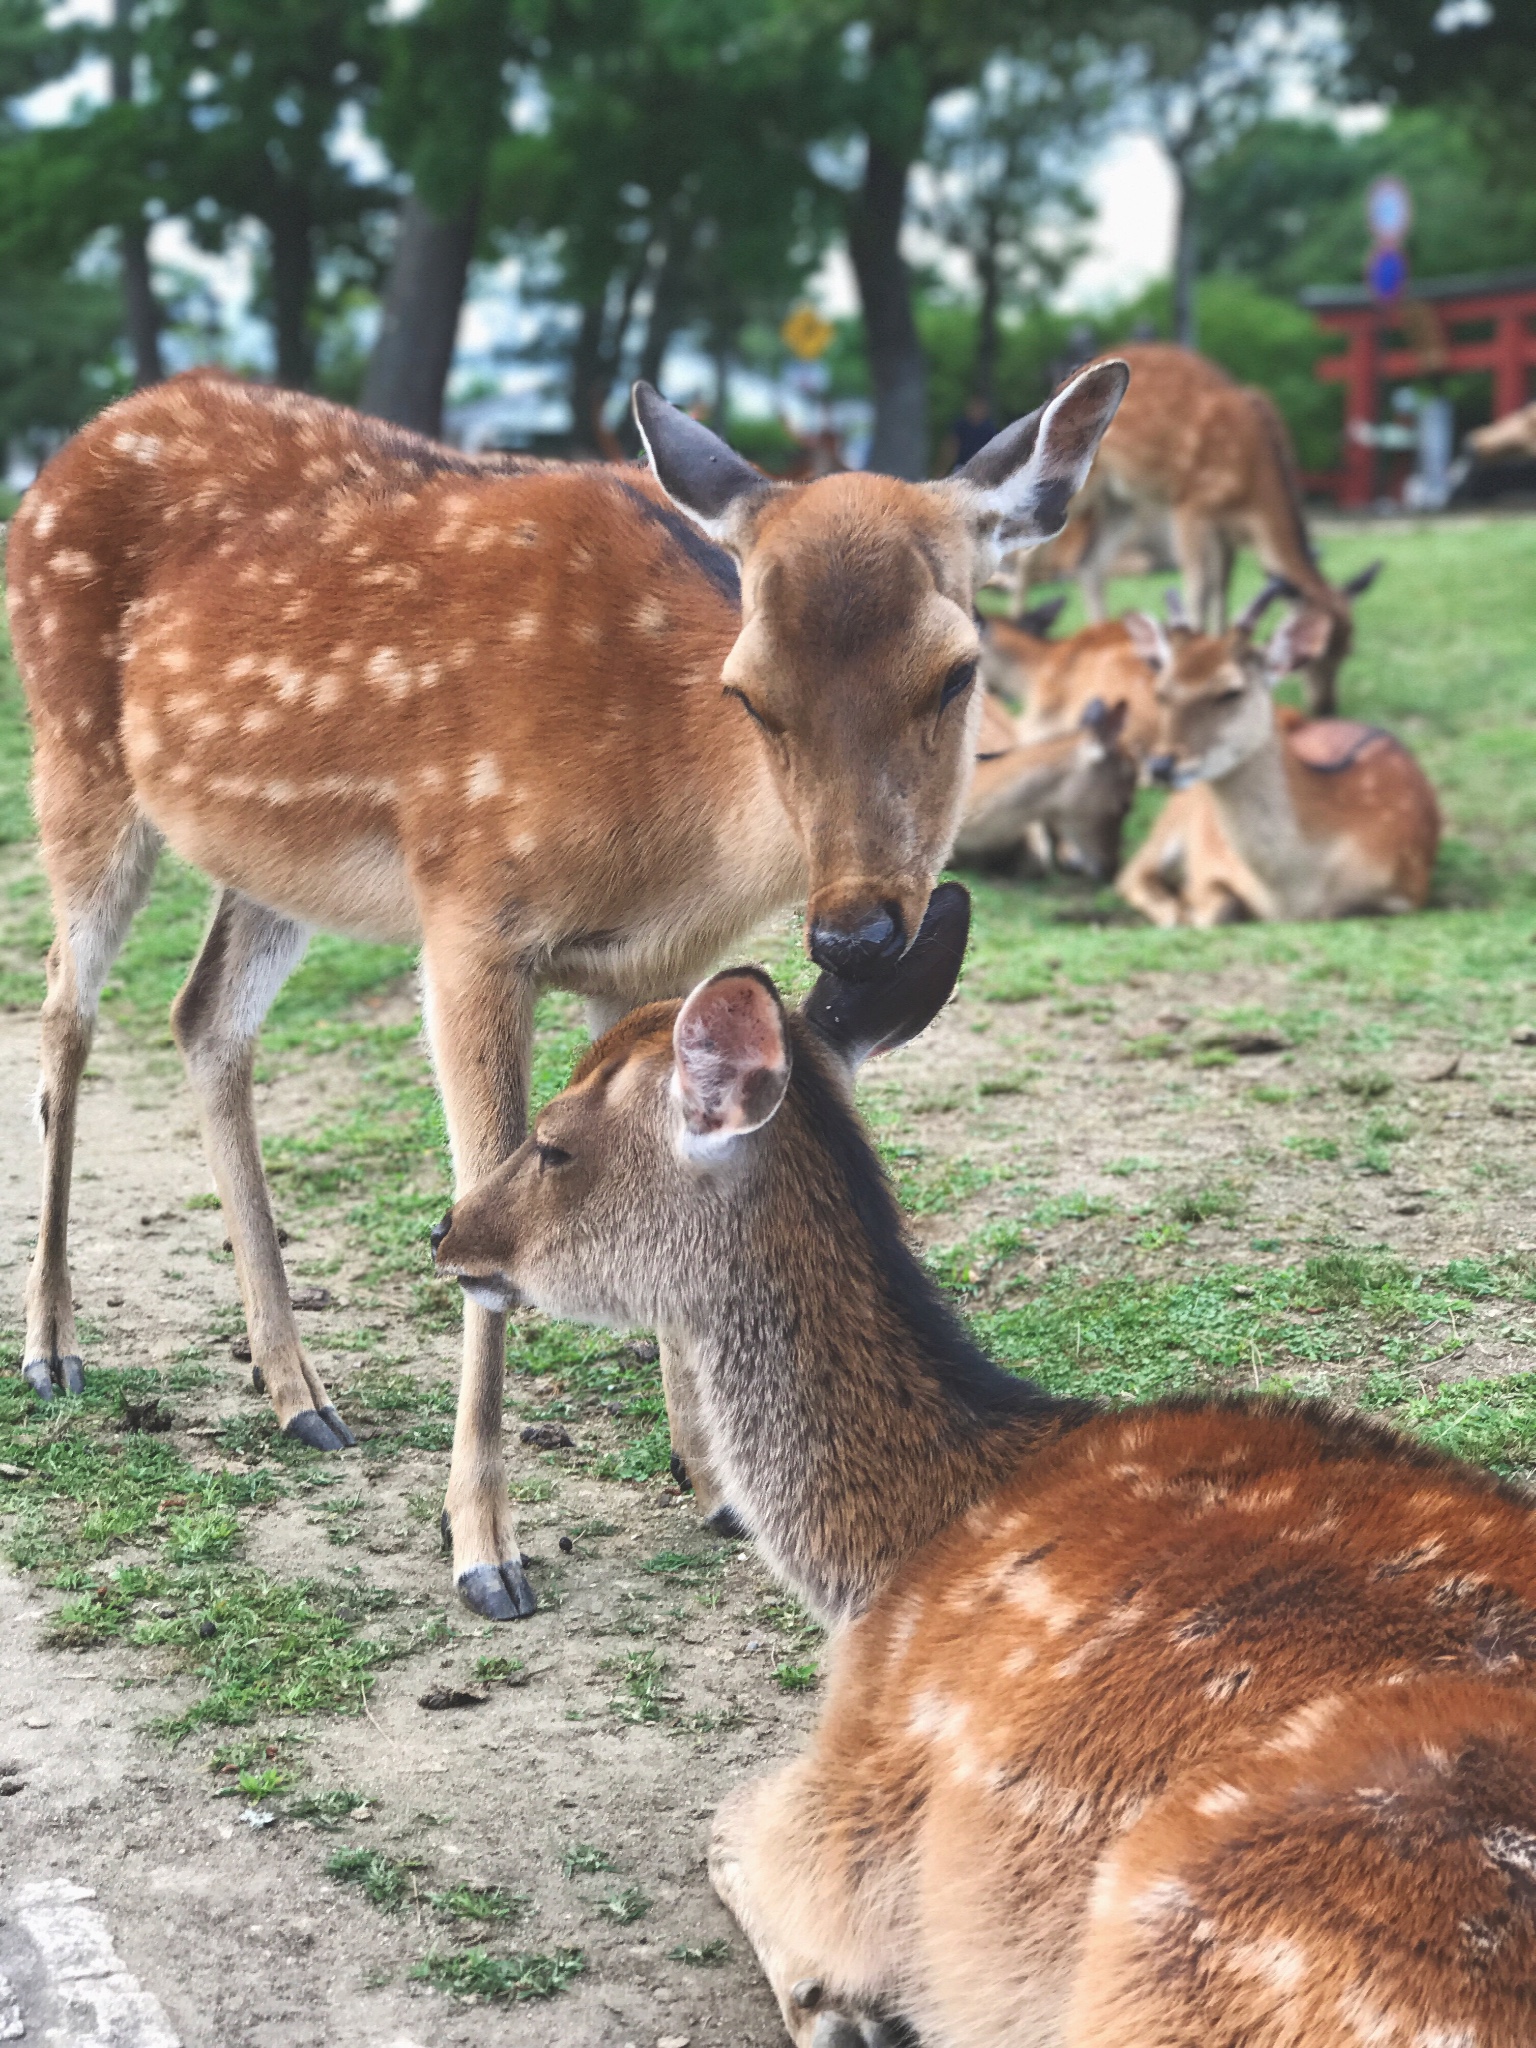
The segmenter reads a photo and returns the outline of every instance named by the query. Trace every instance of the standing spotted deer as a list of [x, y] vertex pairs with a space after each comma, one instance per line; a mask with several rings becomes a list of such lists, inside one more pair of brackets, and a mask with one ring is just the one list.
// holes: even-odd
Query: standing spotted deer
[[516, 1155], [453, 1207], [438, 1257], [478, 1298], [609, 1325], [664, 1324], [687, 1333], [720, 1472], [771, 1569], [834, 1630], [825, 1708], [805, 1754], [732, 1792], [715, 1818], [710, 1875], [754, 1947], [799, 2048], [1229, 2048], [1527, 2048], [1536, 2035], [1536, 1511], [1529, 1496], [1472, 1467], [1319, 1403], [1185, 1401], [1113, 1412], [1045, 1394], [979, 1355], [913, 1255], [850, 1095], [858, 1063], [919, 1031], [950, 993], [965, 943], [964, 892], [937, 890], [919, 944], [884, 980], [855, 986], [826, 975], [798, 1014], [751, 968], [715, 975], [685, 1000], [640, 1009], [596, 1044]]
[[1263, 647], [1253, 637], [1259, 618], [1285, 586], [1268, 584], [1229, 633], [1212, 637], [1135, 612], [1125, 622], [1155, 676], [1160, 725], [1151, 772], [1175, 791], [1149, 836], [1118, 879], [1118, 891], [1155, 923], [1209, 925], [1241, 919], [1323, 919], [1421, 909], [1429, 896], [1441, 825], [1434, 792], [1413, 754], [1383, 729], [1336, 719], [1301, 720], [1272, 702], [1272, 688], [1303, 665], [1327, 628], [1315, 612], [1294, 611]]
[[[35, 740], [35, 805], [56, 920], [42, 1030], [43, 1195], [22, 1369], [41, 1396], [82, 1383], [65, 1242], [77, 1095], [102, 987], [166, 842], [220, 886], [208, 938], [172, 1011], [232, 1241], [257, 1375], [285, 1431], [322, 1450], [352, 1441], [298, 1339], [257, 1139], [250, 1082], [257, 1029], [314, 927], [421, 944], [426, 1025], [448, 1120], [456, 1185], [470, 1186], [523, 1140], [534, 998], [549, 985], [583, 994], [598, 1027], [647, 997], [676, 993], [769, 915], [807, 898], [810, 952], [853, 979], [906, 950], [960, 817], [977, 708], [973, 587], [1005, 550], [1058, 530], [1127, 381], [1119, 365], [1098, 365], [941, 485], [854, 474], [778, 488], [644, 385], [635, 394], [649, 472], [583, 467], [505, 473], [323, 402], [203, 374], [175, 380], [111, 407], [48, 464], [11, 527], [8, 598]], [[500, 1453], [505, 1319], [470, 1303], [447, 1503], [460, 1596], [493, 1619], [531, 1613]], [[663, 1331], [674, 1434], [705, 1492], [709, 1467], [693, 1441], [686, 1363]]]
[[[1120, 352], [1133, 369], [1132, 392], [1104, 441], [1088, 483], [1072, 510], [1087, 525], [1075, 568], [1092, 620], [1106, 618], [1105, 582], [1128, 539], [1151, 517], [1167, 521], [1192, 624], [1218, 634], [1227, 623], [1227, 596], [1237, 546], [1253, 547], [1267, 575], [1285, 579], [1295, 597], [1321, 624], [1304, 669], [1311, 711], [1331, 715], [1336, 705], [1336, 675], [1352, 644], [1352, 602], [1371, 586], [1380, 563], [1337, 587], [1322, 575], [1308, 532], [1290, 436], [1280, 413], [1264, 391], [1237, 386], [1219, 366], [1188, 348], [1143, 342]], [[1019, 573], [1026, 588], [1031, 573], [1027, 558]]]

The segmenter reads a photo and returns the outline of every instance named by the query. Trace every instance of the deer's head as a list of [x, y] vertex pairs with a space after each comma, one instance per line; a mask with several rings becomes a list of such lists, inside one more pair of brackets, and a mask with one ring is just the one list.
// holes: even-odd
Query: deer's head
[[[956, 883], [934, 891], [913, 947], [878, 979], [852, 983], [825, 972], [799, 1012], [787, 1012], [770, 978], [753, 967], [726, 970], [701, 983], [684, 1002], [656, 1003], [633, 1012], [590, 1047], [565, 1091], [542, 1109], [525, 1144], [457, 1203], [434, 1235], [437, 1264], [485, 1306], [529, 1303], [553, 1315], [610, 1326], [689, 1327], [761, 1280], [760, 1250], [770, 1241], [805, 1271], [805, 1287], [835, 1285], [837, 1250], [854, 1212], [890, 1211], [890, 1197], [851, 1111], [851, 1078], [863, 1060], [906, 1042], [936, 1016], [955, 986], [968, 934], [969, 898]], [[750, 1321], [754, 1303], [742, 1297], [736, 1305]]]
[[973, 750], [981, 650], [972, 611], [973, 588], [1005, 554], [1058, 533], [1129, 380], [1124, 364], [1107, 361], [1084, 371], [1041, 409], [1003, 431], [956, 476], [929, 485], [852, 472], [793, 487], [771, 483], [698, 423], [670, 407], [648, 385], [635, 387], [636, 416], [655, 475], [674, 503], [738, 558], [742, 572], [742, 627], [720, 679], [737, 715], [751, 721], [787, 814], [803, 847], [809, 874], [808, 946], [816, 963], [849, 979], [876, 974], [910, 946], [960, 818]]
[[1070, 769], [1047, 809], [1045, 821], [1051, 834], [1056, 858], [1061, 867], [1100, 882], [1110, 880], [1119, 870], [1124, 821], [1134, 799], [1140, 767], [1122, 743], [1128, 708], [1124, 699], [1108, 707], [1101, 698], [1093, 698], [1083, 710], [1078, 746]]
[[1285, 583], [1273, 578], [1227, 633], [1203, 635], [1179, 620], [1166, 626], [1148, 613], [1129, 613], [1124, 623], [1138, 652], [1153, 671], [1160, 729], [1148, 769], [1153, 779], [1176, 789], [1228, 776], [1273, 737], [1275, 716], [1270, 692], [1281, 680], [1305, 667], [1325, 650], [1332, 627], [1328, 615], [1315, 606], [1298, 607], [1287, 616], [1265, 646], [1256, 639], [1256, 628], [1267, 607], [1289, 592]]

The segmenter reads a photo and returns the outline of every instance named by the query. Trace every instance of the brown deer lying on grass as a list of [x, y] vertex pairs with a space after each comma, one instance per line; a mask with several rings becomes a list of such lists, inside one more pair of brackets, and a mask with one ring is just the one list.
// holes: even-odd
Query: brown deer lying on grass
[[956, 864], [999, 865], [1013, 860], [1038, 832], [1051, 862], [1102, 882], [1118, 872], [1123, 824], [1137, 788], [1138, 764], [1121, 743], [1127, 708], [1124, 701], [1111, 707], [1096, 697], [1085, 705], [1076, 729], [1052, 738], [1024, 743], [1017, 738], [1014, 721], [996, 698], [988, 696], [984, 703], [974, 777], [951, 857]]
[[977, 1351], [908, 1248], [889, 1189], [850, 1102], [857, 1064], [919, 1031], [950, 994], [965, 943], [966, 898], [946, 884], [912, 953], [879, 983], [823, 978], [799, 1014], [752, 968], [715, 975], [685, 1000], [637, 1010], [595, 1045], [518, 1153], [450, 1212], [438, 1258], [480, 1300], [611, 1325], [654, 1324], [686, 1332], [721, 1475], [770, 1566], [834, 1631], [825, 1712], [806, 1754], [733, 1792], [715, 1821], [711, 1877], [759, 1955], [792, 2039], [806, 2048], [1057, 2048], [1525, 2048], [1536, 2035], [1536, 1519], [1530, 1498], [1481, 1471], [1318, 1403], [1184, 1401], [1108, 1413], [1004, 1374]]
[[1337, 588], [1326, 580], [1317, 563], [1307, 528], [1290, 435], [1268, 394], [1236, 385], [1217, 364], [1184, 347], [1146, 342], [1119, 351], [1134, 371], [1131, 394], [1105, 439], [1088, 484], [1072, 511], [1091, 526], [1076, 570], [1092, 619], [1106, 618], [1105, 581], [1129, 534], [1159, 508], [1169, 517], [1190, 619], [1205, 632], [1220, 633], [1227, 623], [1227, 597], [1236, 547], [1252, 546], [1267, 574], [1284, 578], [1318, 624], [1304, 667], [1310, 710], [1330, 715], [1335, 708], [1337, 671], [1351, 648], [1353, 600], [1371, 585], [1379, 563]]
[[1047, 740], [1076, 729], [1091, 701], [1126, 705], [1124, 744], [1140, 762], [1152, 753], [1159, 723], [1151, 672], [1122, 619], [1093, 625], [1057, 640], [1049, 634], [1065, 599], [1054, 599], [1010, 621], [989, 616], [983, 623], [983, 674], [991, 690], [1021, 705], [1016, 728], [1020, 741]]
[[[257, 1375], [285, 1431], [322, 1450], [353, 1441], [299, 1343], [256, 1135], [250, 1082], [256, 1031], [314, 927], [422, 944], [424, 1007], [460, 1187], [473, 1184], [523, 1140], [533, 1002], [548, 985], [580, 992], [600, 1025], [647, 997], [684, 990], [732, 942], [807, 895], [810, 952], [853, 979], [906, 950], [952, 840], [968, 779], [977, 706], [973, 584], [1010, 547], [1056, 531], [1127, 381], [1123, 368], [1098, 365], [940, 485], [853, 474], [779, 488], [644, 385], [635, 400], [652, 474], [579, 466], [508, 474], [321, 401], [200, 374], [142, 392], [103, 413], [48, 465], [13, 522], [8, 569], [13, 634], [34, 725], [36, 812], [57, 916], [42, 1034], [43, 1196], [22, 1369], [41, 1396], [82, 1382], [65, 1242], [77, 1095], [102, 987], [166, 842], [221, 886], [208, 938], [173, 1011], [233, 1245]], [[509, 1509], [500, 1445], [504, 1320], [471, 1304], [447, 1502], [460, 1595], [496, 1619], [533, 1611]], [[682, 1369], [668, 1385], [681, 1451], [692, 1457]]]
[[1117, 883], [1121, 894], [1155, 923], [1211, 925], [1246, 916], [1261, 919], [1320, 919], [1421, 909], [1429, 894], [1439, 835], [1439, 816], [1433, 790], [1414, 757], [1390, 733], [1338, 719], [1302, 721], [1272, 704], [1270, 689], [1302, 665], [1327, 629], [1316, 612], [1294, 612], [1263, 648], [1253, 638], [1258, 618], [1285, 586], [1270, 584], [1227, 635], [1207, 636], [1136, 613], [1126, 621], [1156, 675], [1161, 724], [1153, 772], [1177, 791]]

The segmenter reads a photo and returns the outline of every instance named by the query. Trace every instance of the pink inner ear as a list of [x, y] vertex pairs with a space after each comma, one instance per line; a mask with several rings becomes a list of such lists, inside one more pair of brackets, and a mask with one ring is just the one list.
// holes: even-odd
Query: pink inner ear
[[752, 1130], [771, 1116], [783, 1094], [789, 1070], [782, 1015], [776, 996], [755, 976], [726, 973], [701, 984], [686, 1001], [674, 1029], [674, 1048], [678, 1085], [689, 1129], [699, 1135]]

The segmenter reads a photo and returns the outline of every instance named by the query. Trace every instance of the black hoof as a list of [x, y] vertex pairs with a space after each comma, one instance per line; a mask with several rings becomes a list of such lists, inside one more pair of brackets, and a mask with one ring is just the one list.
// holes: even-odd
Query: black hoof
[[537, 1598], [519, 1563], [514, 1561], [495, 1566], [486, 1564], [470, 1567], [457, 1576], [456, 1587], [460, 1600], [473, 1611], [490, 1620], [505, 1621], [528, 1618], [537, 1610]]
[[337, 1451], [344, 1445], [320, 1413], [312, 1409], [297, 1412], [285, 1426], [283, 1434], [294, 1438], [319, 1451]]
[[253, 1365], [251, 1375], [251, 1382], [254, 1393], [264, 1394], [266, 1390], [266, 1381], [264, 1372], [260, 1365]]
[[692, 1488], [686, 1466], [680, 1456], [674, 1451], [670, 1456], [669, 1467], [672, 1478], [680, 1491], [691, 1492]]
[[52, 1378], [48, 1361], [40, 1359], [25, 1362], [22, 1368], [22, 1377], [41, 1401], [51, 1401], [54, 1393]]
[[727, 1504], [716, 1509], [704, 1522], [704, 1526], [709, 1532], [722, 1539], [742, 1540], [748, 1537], [749, 1531], [735, 1510]]
[[333, 1405], [328, 1405], [319, 1412], [324, 1421], [329, 1425], [342, 1447], [355, 1447], [356, 1438], [344, 1422]]
[[57, 1382], [66, 1394], [76, 1396], [83, 1394], [84, 1388], [83, 1361], [77, 1356], [67, 1356], [59, 1361], [56, 1368]]

